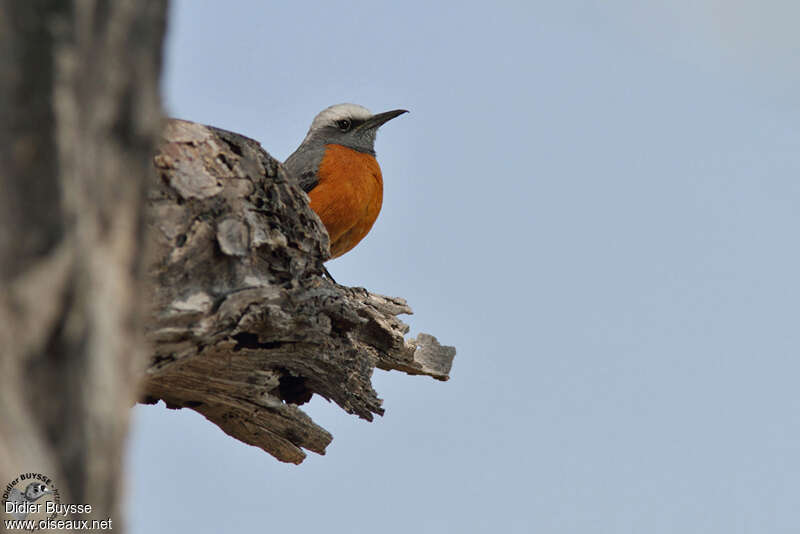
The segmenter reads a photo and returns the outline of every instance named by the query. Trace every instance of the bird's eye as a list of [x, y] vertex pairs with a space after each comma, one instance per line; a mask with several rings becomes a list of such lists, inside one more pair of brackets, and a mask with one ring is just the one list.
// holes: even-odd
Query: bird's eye
[[337, 127], [341, 130], [341, 131], [346, 132], [350, 129], [351, 125], [351, 121], [348, 119], [343, 119], [336, 122]]

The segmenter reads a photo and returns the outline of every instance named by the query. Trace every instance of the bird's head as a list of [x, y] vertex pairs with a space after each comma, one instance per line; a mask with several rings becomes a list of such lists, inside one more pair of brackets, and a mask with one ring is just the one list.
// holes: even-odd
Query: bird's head
[[374, 154], [374, 144], [378, 128], [388, 121], [408, 111], [400, 109], [376, 114], [372, 114], [368, 109], [358, 105], [345, 103], [331, 106], [320, 112], [314, 119], [303, 143], [314, 142], [325, 144], [338, 144], [365, 153]]
[[52, 493], [52, 491], [44, 484], [40, 482], [32, 482], [26, 487], [25, 494], [25, 498], [29, 501], [34, 501], [46, 494]]

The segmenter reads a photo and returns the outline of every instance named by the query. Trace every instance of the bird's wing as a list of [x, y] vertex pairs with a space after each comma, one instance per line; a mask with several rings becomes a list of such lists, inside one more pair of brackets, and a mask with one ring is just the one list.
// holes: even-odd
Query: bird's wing
[[311, 191], [315, 187], [318, 185], [319, 181], [317, 173], [312, 170], [301, 173], [297, 178], [298, 183], [301, 188], [307, 193]]
[[325, 151], [325, 145], [301, 145], [300, 148], [287, 158], [284, 167], [291, 179], [295, 181], [306, 193], [310, 192], [319, 182], [317, 174], [319, 164]]

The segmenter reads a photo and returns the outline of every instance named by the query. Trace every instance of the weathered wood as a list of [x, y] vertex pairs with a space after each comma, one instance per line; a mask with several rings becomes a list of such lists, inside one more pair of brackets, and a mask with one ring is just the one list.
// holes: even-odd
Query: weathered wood
[[168, 123], [155, 164], [160, 175], [149, 196], [151, 236], [156, 250], [149, 271], [152, 282], [152, 317], [147, 330], [153, 354], [144, 385], [144, 403], [163, 399], [169, 407], [195, 409], [236, 439], [260, 447], [282, 461], [298, 463], [306, 457], [303, 448], [322, 454], [333, 437], [297, 408], [315, 393], [333, 401], [348, 412], [368, 420], [384, 411], [370, 381], [374, 367], [447, 380], [455, 349], [439, 345], [435, 338], [422, 333], [415, 341], [403, 339], [409, 328], [396, 317], [411, 311], [404, 300], [369, 293], [366, 289], [343, 287], [322, 276], [322, 263], [328, 253], [327, 233], [316, 215], [309, 209], [306, 195], [288, 179], [281, 166], [250, 138], [189, 122], [173, 120]]

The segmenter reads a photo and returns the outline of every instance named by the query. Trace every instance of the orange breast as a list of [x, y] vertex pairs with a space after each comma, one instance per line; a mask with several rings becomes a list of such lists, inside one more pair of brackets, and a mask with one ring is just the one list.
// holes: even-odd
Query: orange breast
[[311, 207], [318, 215], [326, 227], [330, 237], [331, 258], [335, 258], [349, 251], [365, 237], [376, 220], [382, 206], [383, 186], [382, 177], [379, 165], [373, 156], [340, 145], [328, 144], [318, 170], [319, 183], [309, 193]]

